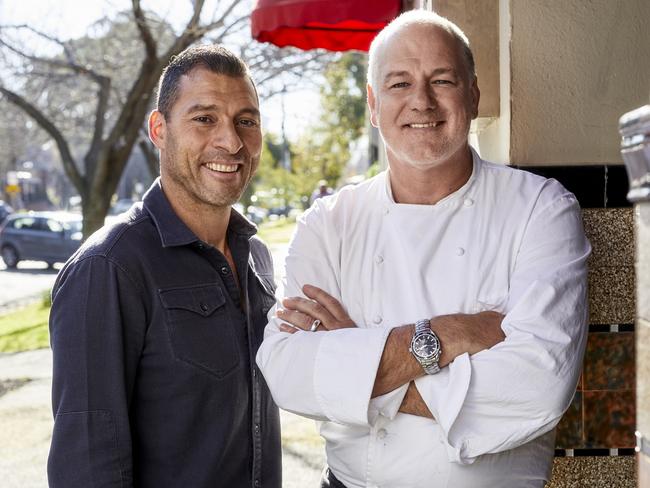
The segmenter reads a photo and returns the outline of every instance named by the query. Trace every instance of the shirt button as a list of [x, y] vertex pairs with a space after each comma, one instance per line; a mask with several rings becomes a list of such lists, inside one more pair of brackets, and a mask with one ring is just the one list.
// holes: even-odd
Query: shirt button
[[458, 247], [456, 250], [456, 255], [459, 256], [463, 256], [465, 254], [465, 250], [461, 247]]
[[222, 275], [228, 275], [229, 273], [229, 268], [226, 266], [222, 266], [224, 267], [221, 267], [220, 271]]
[[204, 310], [204, 312], [208, 310], [208, 308], [207, 304], [203, 303], [200, 303], [200, 307], [203, 312]]
[[383, 320], [381, 316], [378, 315], [373, 318], [373, 322], [376, 324], [380, 324], [382, 321]]
[[383, 439], [387, 436], [387, 432], [386, 430], [382, 428], [377, 431], [377, 436], [379, 439]]
[[259, 434], [260, 432], [260, 426], [259, 424], [255, 424], [254, 429], [256, 434]]
[[470, 207], [474, 204], [474, 200], [470, 198], [466, 198], [464, 201], [464, 206], [466, 207]]
[[252, 374], [254, 378], [258, 375], [257, 374], [256, 368], [253, 368]]
[[199, 242], [197, 246], [200, 249], [204, 249], [204, 247], [205, 247], [203, 243]]
[[256, 487], [262, 486], [261, 485], [261, 483], [259, 479], [256, 479], [254, 483]]
[[389, 208], [385, 208], [383, 212], [385, 214], [383, 215], [388, 215], [390, 212]]
[[381, 255], [377, 255], [375, 258], [376, 265], [377, 264], [381, 264], [384, 260], [384, 259]]

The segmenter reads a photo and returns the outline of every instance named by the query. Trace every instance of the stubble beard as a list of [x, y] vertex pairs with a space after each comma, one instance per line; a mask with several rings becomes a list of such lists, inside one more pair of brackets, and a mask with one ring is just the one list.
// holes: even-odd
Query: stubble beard
[[[165, 173], [169, 182], [175, 189], [176, 195], [190, 207], [207, 206], [220, 209], [230, 207], [237, 202], [250, 182], [251, 175], [239, 186], [223, 184], [216, 190], [211, 190], [201, 183], [200, 172], [204, 170], [200, 168], [200, 161], [194, 160], [181, 156], [174, 141], [173, 141], [169, 152], [161, 162], [161, 172]], [[252, 162], [249, 157], [239, 159], [245, 161], [249, 159], [238, 171], [251, 170]], [[185, 165], [185, 173], [179, 165]], [[196, 172], [191, 171], [195, 168]]]

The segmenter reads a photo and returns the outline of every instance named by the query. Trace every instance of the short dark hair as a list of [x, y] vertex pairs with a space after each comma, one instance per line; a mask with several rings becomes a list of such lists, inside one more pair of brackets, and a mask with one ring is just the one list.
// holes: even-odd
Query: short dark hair
[[178, 89], [181, 77], [201, 66], [215, 73], [233, 77], [247, 77], [256, 91], [256, 89], [248, 68], [244, 61], [227, 49], [219, 45], [196, 45], [189, 47], [177, 55], [173, 56], [161, 75], [158, 86], [157, 97], [157, 110], [163, 114], [167, 120], [171, 110], [178, 97]]

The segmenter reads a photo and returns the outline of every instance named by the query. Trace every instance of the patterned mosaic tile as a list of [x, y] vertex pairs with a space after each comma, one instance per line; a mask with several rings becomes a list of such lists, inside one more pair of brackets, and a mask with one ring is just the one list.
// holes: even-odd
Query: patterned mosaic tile
[[634, 262], [634, 221], [632, 208], [606, 208], [598, 209], [583, 209], [583, 221], [586, 234], [592, 245], [592, 253], [589, 260], [589, 267], [616, 266], [632, 266]]
[[556, 448], [569, 449], [574, 449], [584, 447], [582, 423], [583, 418], [582, 401], [582, 393], [578, 391], [575, 394], [570, 406], [565, 413], [557, 427], [555, 444]]
[[610, 267], [595, 267], [589, 269], [589, 290], [590, 324], [624, 324], [634, 322], [635, 312], [635, 275], [633, 266], [612, 266]]
[[635, 391], [584, 391], [583, 395], [584, 401], [584, 426], [585, 446], [589, 448], [630, 448], [635, 446]]
[[635, 337], [633, 332], [611, 333], [598, 333], [589, 333], [583, 368], [584, 390], [631, 390], [635, 388], [635, 358], [634, 354], [635, 344]]

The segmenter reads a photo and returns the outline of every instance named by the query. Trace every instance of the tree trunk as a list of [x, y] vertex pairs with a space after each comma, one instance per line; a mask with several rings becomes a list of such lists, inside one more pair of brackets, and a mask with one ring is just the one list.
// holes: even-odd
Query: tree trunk
[[84, 199], [82, 202], [83, 228], [83, 237], [84, 241], [96, 231], [104, 225], [104, 220], [110, 206], [112, 194], [108, 194], [94, 195], [90, 198]]

